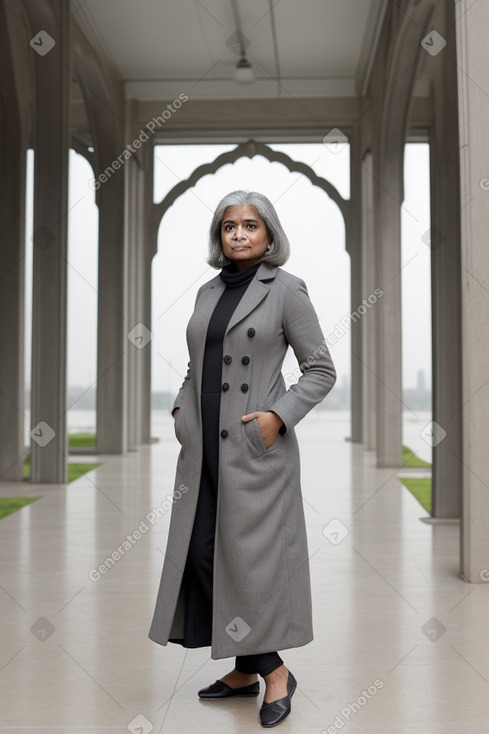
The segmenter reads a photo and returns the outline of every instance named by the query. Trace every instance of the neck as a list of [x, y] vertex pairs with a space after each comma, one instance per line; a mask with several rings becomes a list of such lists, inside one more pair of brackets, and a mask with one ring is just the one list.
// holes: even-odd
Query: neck
[[240, 271], [252, 266], [260, 262], [259, 258], [258, 260], [246, 261], [241, 261], [233, 260], [234, 265], [238, 271]]
[[228, 287], [239, 286], [251, 281], [255, 276], [256, 273], [260, 266], [261, 262], [257, 261], [246, 267], [238, 268], [235, 261], [231, 261], [228, 265], [224, 266], [221, 271], [220, 275]]

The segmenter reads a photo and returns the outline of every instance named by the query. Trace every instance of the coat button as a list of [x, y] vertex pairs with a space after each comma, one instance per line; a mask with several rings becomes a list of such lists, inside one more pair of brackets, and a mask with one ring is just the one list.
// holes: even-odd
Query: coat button
[[223, 391], [227, 391], [229, 388], [229, 384], [225, 382], [225, 383], [222, 384], [222, 389]]
[[248, 365], [250, 362], [250, 357], [248, 356], [244, 356], [241, 361], [244, 365]]
[[250, 327], [247, 332], [247, 333], [249, 337], [253, 337], [256, 333], [255, 329], [251, 327]]
[[220, 434], [222, 438], [227, 438], [228, 436], [228, 431], [225, 429], [223, 429]]
[[241, 385], [241, 391], [244, 393], [248, 391], [249, 387], [249, 385], [245, 383]]
[[232, 357], [229, 355], [225, 355], [223, 359], [225, 364], [230, 364], [232, 361]]

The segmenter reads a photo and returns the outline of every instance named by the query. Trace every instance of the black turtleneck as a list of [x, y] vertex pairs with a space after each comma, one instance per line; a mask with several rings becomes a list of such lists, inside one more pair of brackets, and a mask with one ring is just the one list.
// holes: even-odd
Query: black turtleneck
[[231, 262], [221, 269], [220, 276], [227, 286], [221, 296], [209, 321], [206, 338], [202, 378], [202, 393], [220, 393], [222, 389], [223, 339], [230, 319], [249, 284], [253, 279], [261, 263], [261, 261], [242, 270], [237, 269], [235, 263]]
[[247, 284], [252, 280], [261, 263], [261, 261], [238, 271], [234, 260], [222, 268], [220, 276], [226, 284], [226, 286], [234, 288], [246, 283]]

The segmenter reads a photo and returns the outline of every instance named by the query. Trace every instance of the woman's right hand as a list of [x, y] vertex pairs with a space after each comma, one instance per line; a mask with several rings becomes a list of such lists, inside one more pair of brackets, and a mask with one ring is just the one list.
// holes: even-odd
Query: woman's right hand
[[180, 409], [181, 408], [175, 408], [175, 409], [172, 414], [174, 418], [175, 419], [176, 419], [176, 415], [177, 416]]

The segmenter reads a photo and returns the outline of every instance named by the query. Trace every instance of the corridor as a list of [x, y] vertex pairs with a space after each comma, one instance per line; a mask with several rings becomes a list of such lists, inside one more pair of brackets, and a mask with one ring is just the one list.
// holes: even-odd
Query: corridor
[[[0, 484], [1, 496], [41, 496], [39, 500], [0, 521], [1, 589], [1, 686], [0, 732], [40, 732], [47, 734], [186, 733], [197, 730], [201, 734], [261, 731], [258, 715], [265, 685], [258, 698], [200, 701], [196, 691], [228, 672], [233, 659], [211, 660], [208, 648], [185, 650], [178, 645], [158, 646], [147, 638], [165, 549], [174, 469], [178, 448], [170, 418], [164, 414], [152, 427], [159, 441], [123, 455], [100, 455], [101, 466], [70, 485]], [[315, 410], [296, 427], [301, 447], [303, 492], [308, 532], [314, 611], [315, 638], [311, 645], [281, 652], [299, 682], [290, 717], [281, 725], [281, 732], [389, 734], [486, 734], [488, 729], [489, 635], [489, 589], [486, 584], [465, 584], [459, 575], [458, 523], [426, 524], [419, 519], [428, 515], [398, 480], [394, 469], [376, 469], [374, 454], [349, 441], [349, 415], [337, 412]], [[405, 430], [407, 443], [429, 461], [429, 450], [418, 434], [426, 420]]]

